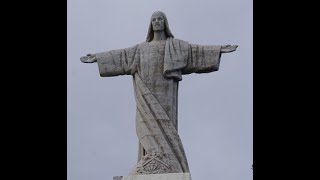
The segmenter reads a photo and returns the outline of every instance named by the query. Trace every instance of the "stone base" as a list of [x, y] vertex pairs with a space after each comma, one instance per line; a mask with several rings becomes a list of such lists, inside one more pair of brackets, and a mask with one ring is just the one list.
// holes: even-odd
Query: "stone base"
[[191, 177], [190, 173], [169, 173], [167, 174], [159, 174], [143, 175], [139, 175], [121, 176], [117, 176], [113, 177], [113, 180], [192, 180]]

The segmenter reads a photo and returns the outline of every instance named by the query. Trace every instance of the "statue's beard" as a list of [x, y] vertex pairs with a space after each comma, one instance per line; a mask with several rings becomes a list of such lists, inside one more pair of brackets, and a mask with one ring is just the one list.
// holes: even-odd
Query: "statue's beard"
[[164, 31], [164, 27], [159, 24], [160, 25], [155, 25], [153, 28], [153, 29], [155, 32], [159, 32]]
[[164, 28], [159, 27], [155, 27], [153, 30], [155, 31], [153, 32], [159, 32], [164, 31]]

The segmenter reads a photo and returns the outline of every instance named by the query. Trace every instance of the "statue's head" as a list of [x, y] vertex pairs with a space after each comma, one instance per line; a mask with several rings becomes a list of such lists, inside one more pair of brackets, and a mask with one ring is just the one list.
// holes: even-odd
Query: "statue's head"
[[167, 20], [166, 16], [163, 12], [159, 11], [157, 11], [152, 14], [149, 26], [149, 28], [146, 40], [148, 42], [152, 41], [154, 36], [154, 32], [164, 31], [167, 38], [170, 37], [174, 38], [174, 37], [169, 28], [168, 20]]

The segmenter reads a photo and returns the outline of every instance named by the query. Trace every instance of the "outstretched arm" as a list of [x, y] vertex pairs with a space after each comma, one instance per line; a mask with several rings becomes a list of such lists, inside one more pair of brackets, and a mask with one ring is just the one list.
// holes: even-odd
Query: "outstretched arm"
[[232, 45], [234, 46], [228, 45], [225, 45], [221, 46], [221, 51], [219, 52], [224, 53], [229, 53], [235, 51], [237, 49], [238, 45]]
[[97, 62], [96, 54], [87, 54], [87, 56], [84, 56], [80, 58], [81, 62], [86, 63], [93, 63]]
[[229, 53], [234, 51], [237, 49], [238, 45], [202, 45], [190, 44], [188, 49], [189, 49], [187, 64], [182, 70], [182, 74], [199, 73], [207, 73], [219, 70], [221, 54], [224, 53]]
[[101, 52], [102, 53], [87, 54], [87, 55], [80, 58], [81, 62], [86, 63], [96, 63], [98, 64], [99, 72], [101, 77], [106, 77], [122, 75], [129, 75], [135, 73], [137, 69], [137, 65], [139, 61], [139, 50], [138, 45], [136, 45], [131, 47], [123, 49], [117, 49], [109, 51]]

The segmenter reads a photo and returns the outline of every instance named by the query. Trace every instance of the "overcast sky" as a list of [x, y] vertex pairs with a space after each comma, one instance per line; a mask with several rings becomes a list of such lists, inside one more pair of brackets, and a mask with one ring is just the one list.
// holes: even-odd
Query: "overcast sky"
[[133, 89], [132, 76], [100, 77], [97, 64], [85, 64], [80, 62], [80, 57], [90, 53], [104, 52], [110, 50], [129, 47], [145, 41], [151, 15], [155, 11], [163, 11], [166, 15], [172, 32], [176, 38], [200, 45], [216, 45], [235, 44], [239, 45], [237, 51], [227, 54], [222, 54], [220, 67], [219, 71], [203, 74], [195, 74], [185, 75], [179, 85], [179, 104], [178, 117], [179, 125], [178, 129], [188, 160], [191, 175], [193, 180], [213, 179], [218, 180], [252, 180], [253, 146], [253, 81], [253, 52], [253, 17], [252, 0], [103, 0], [68, 0], [67, 25], [67, 51], [68, 81], [67, 146], [68, 180], [112, 180], [113, 176], [126, 176], [137, 161], [138, 149], [138, 139], [135, 132], [135, 112], [136, 108]]

